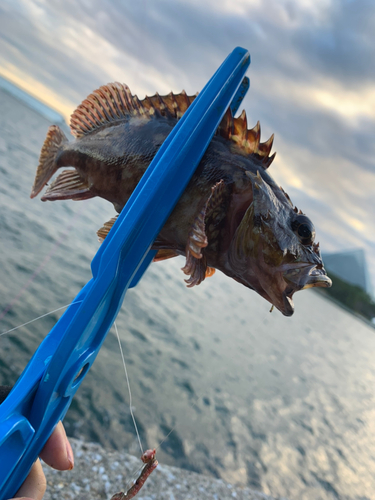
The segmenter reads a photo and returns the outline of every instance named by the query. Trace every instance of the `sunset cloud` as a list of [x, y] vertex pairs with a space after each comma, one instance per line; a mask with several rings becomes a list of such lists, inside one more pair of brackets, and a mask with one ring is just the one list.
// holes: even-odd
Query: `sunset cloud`
[[146, 94], [186, 91], [191, 94], [199, 91], [226, 56], [238, 45], [250, 50], [252, 61], [249, 72], [251, 88], [244, 102], [250, 126], [261, 120], [263, 141], [275, 132], [275, 149], [278, 154], [270, 172], [291, 196], [294, 203], [309, 215], [316, 225], [322, 247], [336, 252], [356, 245], [365, 248], [375, 285], [375, 169], [375, 81], [373, 69], [375, 6], [371, 0], [344, 1], [324, 0], [239, 0], [233, 3], [228, 0], [174, 0], [119, 2], [112, 0], [64, 0], [8, 0], [0, 4], [0, 73], [63, 114], [67, 119], [77, 105], [94, 89], [111, 81], [125, 82], [141, 99]]

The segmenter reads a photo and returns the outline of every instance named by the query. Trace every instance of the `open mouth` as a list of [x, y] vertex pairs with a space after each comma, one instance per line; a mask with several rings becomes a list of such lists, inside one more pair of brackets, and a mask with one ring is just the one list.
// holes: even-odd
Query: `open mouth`
[[297, 291], [315, 287], [323, 287], [328, 288], [332, 286], [332, 281], [327, 275], [324, 269], [320, 269], [314, 266], [307, 275], [301, 271], [303, 269], [294, 270], [293, 277], [288, 272], [288, 277], [284, 276], [285, 281], [289, 284], [282, 294], [283, 308], [281, 311], [285, 316], [291, 316], [294, 312], [294, 304], [292, 298], [293, 294]]
[[323, 287], [328, 288], [332, 286], [332, 280], [326, 275], [324, 271], [314, 268], [309, 275], [307, 280], [303, 287], [300, 289], [303, 290], [308, 288], [317, 287]]
[[332, 286], [332, 280], [328, 277], [324, 268], [315, 266], [302, 266], [304, 267], [295, 268], [287, 271], [283, 273], [283, 277], [288, 286], [286, 290], [287, 296], [289, 291], [290, 293], [292, 287], [294, 292], [305, 289], [313, 287], [325, 287], [327, 288]]

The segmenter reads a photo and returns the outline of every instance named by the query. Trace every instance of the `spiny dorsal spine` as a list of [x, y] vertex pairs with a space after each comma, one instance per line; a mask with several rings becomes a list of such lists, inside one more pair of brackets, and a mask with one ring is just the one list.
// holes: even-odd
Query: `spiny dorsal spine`
[[[156, 116], [169, 118], [180, 119], [197, 95], [188, 96], [184, 90], [179, 94], [169, 94], [161, 97], [158, 93], [150, 97], [146, 96], [143, 100], [132, 94], [127, 85], [116, 82], [102, 86], [91, 94], [80, 104], [72, 115], [70, 123], [72, 134], [78, 138], [90, 133], [104, 125], [114, 123], [134, 116], [145, 117], [150, 119]], [[233, 117], [229, 108], [217, 130], [219, 135], [237, 144], [239, 151], [248, 156], [254, 155], [262, 164], [263, 168], [267, 169], [274, 159], [275, 153], [270, 156], [274, 136], [272, 135], [266, 142], [260, 143], [260, 126], [259, 121], [252, 130], [247, 128], [247, 118], [244, 110], [238, 118]]]
[[270, 156], [270, 152], [273, 144], [274, 136], [273, 134], [266, 142], [262, 143], [260, 141], [260, 125], [258, 121], [253, 129], [247, 129], [247, 120], [246, 113], [244, 110], [238, 118], [233, 117], [229, 108], [218, 129], [218, 134], [223, 137], [236, 143], [240, 150], [244, 152], [247, 156], [253, 155], [260, 160], [264, 169], [268, 168], [272, 162], [275, 156], [275, 153]]

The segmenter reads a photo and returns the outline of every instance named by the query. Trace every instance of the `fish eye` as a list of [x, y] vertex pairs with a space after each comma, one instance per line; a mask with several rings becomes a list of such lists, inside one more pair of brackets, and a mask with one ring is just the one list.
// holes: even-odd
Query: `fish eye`
[[295, 219], [293, 220], [291, 225], [292, 229], [299, 237], [303, 245], [311, 245], [315, 238], [315, 229], [312, 223], [309, 218], [303, 215], [297, 215]]

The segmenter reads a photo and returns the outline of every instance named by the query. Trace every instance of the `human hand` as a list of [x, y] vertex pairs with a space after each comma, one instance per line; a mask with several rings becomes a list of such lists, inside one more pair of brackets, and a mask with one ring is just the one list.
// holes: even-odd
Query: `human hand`
[[[46, 443], [40, 455], [44, 462], [57, 470], [69, 470], [73, 469], [74, 463], [73, 451], [66, 435], [65, 430], [61, 422], [59, 422], [54, 431]], [[39, 458], [34, 464], [28, 476], [23, 484], [16, 494], [16, 498], [10, 500], [41, 500], [46, 490], [46, 480]]]

